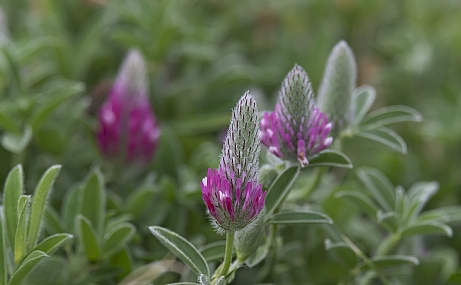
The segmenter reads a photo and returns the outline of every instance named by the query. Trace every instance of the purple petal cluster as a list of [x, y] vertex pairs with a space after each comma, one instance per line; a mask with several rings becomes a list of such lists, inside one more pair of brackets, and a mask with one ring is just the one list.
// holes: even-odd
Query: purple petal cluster
[[116, 80], [109, 94], [108, 99], [103, 105], [99, 111], [98, 117], [99, 121], [99, 126], [96, 134], [99, 147], [103, 155], [108, 159], [119, 160], [123, 162], [137, 162], [146, 163], [151, 160], [156, 150], [160, 134], [160, 129], [156, 118], [150, 105], [147, 90], [146, 70], [144, 61], [141, 55], [137, 50], [130, 51], [123, 64]]
[[225, 139], [219, 169], [209, 169], [207, 175], [201, 182], [202, 196], [213, 222], [219, 231], [236, 231], [244, 228], [256, 219], [264, 207], [264, 201], [266, 192], [262, 190], [262, 186], [258, 179], [258, 175], [260, 144], [258, 137], [258, 127], [259, 123], [257, 106], [255, 101], [251, 95], [247, 92], [239, 101], [236, 107], [233, 111], [231, 122]]
[[235, 184], [230, 182], [222, 169], [209, 169], [206, 177], [204, 177], [201, 183], [202, 193], [202, 197], [209, 211], [209, 213], [219, 226], [221, 228], [228, 231], [240, 229], [255, 220], [264, 207], [264, 200], [266, 192], [262, 190], [262, 185], [256, 181], [249, 181], [244, 184], [242, 178], [237, 178]]
[[287, 76], [284, 81], [279, 99], [279, 103], [275, 105], [275, 112], [266, 112], [260, 122], [260, 131], [259, 136], [262, 144], [266, 146], [271, 153], [278, 157], [289, 160], [297, 160], [303, 166], [309, 165], [308, 159], [331, 145], [333, 138], [329, 136], [332, 126], [326, 115], [317, 108], [313, 102], [313, 96], [307, 75], [303, 69], [296, 65], [292, 71]]

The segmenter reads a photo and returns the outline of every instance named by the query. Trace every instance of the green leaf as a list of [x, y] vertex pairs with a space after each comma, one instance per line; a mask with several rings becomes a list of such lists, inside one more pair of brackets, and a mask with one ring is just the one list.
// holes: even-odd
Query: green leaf
[[353, 203], [368, 214], [373, 217], [375, 217], [378, 210], [378, 208], [374, 201], [372, 201], [369, 197], [362, 193], [356, 190], [344, 190], [346, 191], [341, 191], [336, 193], [335, 196], [337, 198], [344, 198], [351, 201]]
[[5, 132], [2, 138], [1, 143], [4, 148], [10, 152], [15, 153], [21, 153], [27, 146], [31, 140], [32, 136], [32, 131], [30, 127], [26, 126], [22, 133], [17, 133]]
[[0, 45], [0, 50], [3, 51], [4, 55], [8, 62], [10, 69], [9, 74], [10, 74], [16, 87], [21, 93], [23, 89], [23, 83], [21, 79], [20, 73], [19, 73], [17, 61], [15, 57], [11, 52], [12, 51], [8, 50], [6, 46], [1, 47]]
[[291, 189], [291, 187], [296, 179], [300, 171], [299, 167], [295, 166], [296, 167], [291, 167], [287, 169], [282, 173], [276, 179], [268, 190], [267, 193], [265, 203], [265, 209], [267, 214], [266, 216], [270, 217], [276, 210], [285, 199]]
[[34, 132], [37, 131], [46, 120], [59, 105], [72, 96], [78, 94], [84, 90], [84, 84], [79, 82], [67, 87], [55, 93], [57, 94], [50, 95], [51, 98], [36, 112], [33, 115], [29, 122]]
[[203, 255], [207, 262], [211, 262], [223, 259], [224, 257], [225, 247], [225, 243], [227, 243], [223, 240], [213, 242], [204, 246], [200, 249], [202, 255]]
[[452, 228], [444, 224], [435, 222], [426, 222], [422, 221], [424, 222], [415, 222], [411, 224], [401, 228], [401, 233], [402, 237], [405, 237], [419, 235], [433, 235], [437, 234], [446, 235], [450, 237], [452, 236]]
[[37, 244], [38, 239], [42, 225], [44, 216], [47, 199], [51, 191], [54, 182], [61, 168], [61, 165], [54, 165], [47, 170], [42, 177], [39, 182], [35, 189], [32, 201], [31, 210], [31, 215], [29, 224], [28, 239], [28, 248], [30, 249], [34, 248]]
[[103, 259], [108, 258], [122, 249], [127, 242], [131, 239], [135, 232], [135, 229], [133, 225], [129, 223], [122, 223], [112, 229], [112, 231], [106, 234], [106, 240], [104, 244], [102, 252], [104, 253], [102, 255]]
[[407, 256], [396, 255], [392, 256], [382, 256], [373, 258], [369, 263], [365, 263], [360, 266], [360, 270], [367, 270], [374, 269], [378, 270], [390, 267], [402, 266], [407, 265], [411, 266], [415, 266], [419, 264], [419, 262], [417, 258], [413, 256]]
[[44, 252], [44, 253], [49, 255], [51, 254], [64, 244], [64, 243], [73, 238], [73, 236], [69, 234], [64, 233], [60, 233], [48, 237], [46, 238], [36, 246], [33, 250], [34, 251], [39, 251]]
[[4, 130], [8, 132], [15, 133], [19, 133], [20, 131], [19, 127], [18, 127], [16, 122], [13, 119], [11, 115], [7, 113], [7, 111], [1, 108], [0, 109], [0, 127]]
[[287, 225], [292, 224], [332, 224], [333, 222], [329, 216], [325, 214], [319, 212], [308, 210], [303, 210], [301, 211], [284, 211], [273, 215], [269, 221], [269, 223], [274, 224], [283, 224]]
[[450, 222], [450, 216], [446, 211], [439, 209], [433, 209], [435, 210], [426, 211], [419, 215], [417, 219], [417, 222], [427, 221], [428, 222], [435, 222], [446, 223]]
[[97, 261], [100, 257], [100, 250], [96, 236], [95, 230], [93, 228], [90, 221], [84, 216], [78, 215], [77, 220], [78, 218], [79, 235], [87, 256], [90, 261]]
[[371, 107], [376, 97], [376, 91], [373, 86], [366, 85], [362, 85], [354, 90], [352, 99], [355, 107], [354, 110], [354, 124], [359, 124], [363, 119]]
[[19, 216], [17, 228], [15, 235], [14, 244], [14, 260], [16, 264], [19, 264], [27, 253], [27, 225], [29, 213], [29, 208], [30, 196], [22, 195], [19, 200], [17, 204], [18, 204], [18, 211], [19, 209], [18, 216]]
[[117, 277], [117, 279], [121, 279], [128, 275], [132, 270], [132, 265], [131, 258], [126, 248], [111, 257], [110, 263], [112, 267], [115, 267], [121, 269], [120, 273]]
[[412, 108], [407, 106], [398, 106], [390, 106], [381, 108], [370, 113], [366, 116], [361, 125], [363, 129], [373, 129], [395, 123], [406, 122], [422, 122], [422, 116], [419, 112]]
[[357, 262], [357, 257], [353, 250], [343, 242], [338, 242], [334, 243], [329, 239], [325, 239], [325, 240], [324, 244], [325, 248], [334, 260], [342, 265], [347, 268], [352, 268], [356, 266]]
[[3, 196], [3, 204], [5, 216], [6, 228], [5, 230], [9, 238], [10, 244], [14, 249], [14, 242], [15, 236], [18, 220], [18, 202], [23, 192], [23, 171], [21, 165], [16, 165], [9, 173], [6, 179]]
[[407, 154], [407, 146], [404, 140], [397, 133], [390, 129], [384, 127], [380, 127], [380, 128], [363, 131], [360, 131], [354, 135], [381, 143], [390, 147], [390, 148], [403, 154]]
[[73, 233], [75, 232], [75, 221], [78, 213], [80, 192], [84, 191], [83, 190], [83, 186], [79, 185], [70, 189], [66, 194], [64, 198], [62, 209], [62, 214], [67, 231]]
[[145, 187], [141, 187], [134, 192], [128, 197], [127, 206], [127, 211], [135, 216], [138, 216], [143, 213], [143, 212], [150, 203], [154, 197], [155, 193], [154, 189], [151, 188], [153, 187], [143, 186]]
[[414, 220], [421, 211], [427, 202], [432, 196], [436, 194], [439, 188], [439, 184], [435, 181], [429, 182], [425, 182], [421, 181], [416, 183], [411, 186], [407, 193], [409, 201], [404, 207], [404, 218], [406, 222]]
[[343, 153], [339, 151], [330, 149], [326, 149], [317, 154], [317, 155], [309, 160], [309, 164], [303, 168], [309, 168], [323, 166], [328, 166], [344, 168], [349, 168], [349, 169], [353, 167], [351, 160]]
[[156, 226], [152, 226], [148, 228], [156, 238], [166, 247], [172, 252], [192, 270], [196, 275], [205, 274], [206, 276], [210, 276], [210, 270], [206, 261], [204, 257], [200, 253], [197, 248], [184, 238], [174, 232], [161, 227]]
[[6, 285], [7, 283], [7, 256], [8, 252], [6, 249], [6, 245], [7, 233], [6, 235], [7, 225], [6, 227], [3, 211], [3, 209], [0, 205], [0, 285]]
[[384, 213], [382, 210], [378, 210], [377, 215], [377, 221], [387, 228], [388, 230], [392, 232], [396, 232], [398, 230], [400, 217], [399, 217], [397, 213], [393, 211]]
[[44, 253], [40, 251], [33, 251], [22, 263], [19, 268], [16, 269], [11, 278], [8, 284], [9, 285], [20, 285], [22, 281], [33, 268], [43, 259], [49, 256]]
[[453, 224], [457, 224], [461, 223], [461, 206], [446, 206], [448, 207], [444, 207], [436, 208], [441, 211], [442, 211], [448, 215], [448, 219], [447, 222]]
[[82, 192], [80, 193], [81, 195], [79, 203], [80, 213], [88, 219], [94, 227], [97, 234], [102, 234], [103, 227], [104, 223], [105, 213], [104, 215], [106, 199], [103, 177], [101, 173], [97, 168], [90, 173], [85, 186]]
[[395, 194], [394, 187], [387, 177], [383, 175], [380, 171], [374, 168], [368, 167], [360, 167], [357, 171], [357, 175], [367, 188], [379, 204], [384, 210], [389, 211], [393, 210], [395, 205]]

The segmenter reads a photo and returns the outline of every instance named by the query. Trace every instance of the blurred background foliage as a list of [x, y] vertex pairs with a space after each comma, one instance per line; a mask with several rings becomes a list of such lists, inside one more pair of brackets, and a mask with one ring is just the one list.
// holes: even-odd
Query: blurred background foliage
[[[0, 148], [0, 182], [4, 180], [10, 168], [18, 162], [22, 162], [26, 174], [26, 189], [30, 192], [44, 170], [56, 162], [64, 165], [56, 184], [51, 203], [58, 210], [67, 190], [83, 179], [92, 167], [101, 166], [108, 188], [122, 197], [155, 177], [157, 194], [142, 222], [137, 224], [140, 233], [148, 232], [144, 225], [163, 224], [190, 238], [197, 244], [219, 239], [208, 225], [198, 183], [208, 167], [216, 166], [219, 158], [220, 145], [233, 105], [248, 88], [257, 99], [261, 110], [272, 109], [281, 81], [296, 62], [306, 70], [317, 93], [330, 50], [340, 40], [346, 40], [355, 53], [358, 69], [358, 85], [369, 84], [377, 89], [377, 99], [372, 108], [400, 104], [412, 106], [423, 114], [424, 122], [404, 124], [394, 128], [408, 143], [408, 155], [402, 155], [382, 146], [357, 138], [345, 140], [344, 149], [356, 166], [366, 165], [378, 168], [395, 184], [407, 188], [419, 180], [439, 180], [440, 190], [425, 208], [460, 204], [461, 182], [461, 5], [461, 1], [356, 1], [352, 0], [310, 1], [293, 0], [283, 1], [262, 0], [245, 2], [221, 0], [212, 1], [92, 0], [1, 0], [2, 13], [0, 27], [0, 110], [13, 120], [19, 139], [26, 141], [24, 151], [12, 152], [4, 142]], [[114, 169], [102, 160], [94, 141], [95, 114], [105, 99], [125, 52], [134, 46], [144, 54], [148, 64], [150, 94], [154, 110], [162, 126], [161, 145], [153, 162], [145, 169]], [[286, 249], [287, 263], [265, 280], [279, 284], [301, 284], [308, 274], [312, 284], [329, 284], [343, 274], [339, 265], [328, 259], [321, 240], [307, 229], [286, 231], [287, 240], [297, 240], [302, 244]], [[352, 205], [332, 197], [339, 185], [324, 184], [310, 199], [317, 201], [334, 220], [346, 226], [358, 214]], [[166, 253], [151, 236], [145, 252], [137, 254], [145, 263]], [[461, 252], [461, 230], [455, 227], [453, 238], [434, 238], [429, 241], [434, 246], [447, 244]], [[331, 172], [338, 180], [345, 176], [346, 184], [356, 188], [354, 171]], [[59, 104], [38, 124], [33, 120], [42, 109], [59, 100]], [[290, 251], [307, 244], [311, 247], [303, 248], [306, 259], [289, 259]], [[292, 267], [306, 266], [306, 260], [310, 270], [299, 272]], [[242, 278], [251, 278], [252, 271], [241, 270]], [[31, 139], [26, 137], [30, 126], [32, 131]], [[417, 284], [438, 284], [420, 280]], [[74, 87], [72, 94], [61, 94]], [[155, 246], [157, 252], [146, 254]], [[3, 142], [8, 130], [3, 129]]]

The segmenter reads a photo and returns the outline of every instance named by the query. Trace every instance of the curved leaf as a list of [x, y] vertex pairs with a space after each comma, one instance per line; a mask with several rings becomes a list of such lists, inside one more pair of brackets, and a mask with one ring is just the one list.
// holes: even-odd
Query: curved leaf
[[31, 215], [29, 224], [28, 237], [28, 248], [31, 249], [35, 247], [37, 243], [41, 228], [43, 223], [43, 219], [45, 212], [46, 202], [56, 177], [61, 169], [61, 165], [56, 165], [49, 168], [43, 175], [35, 189], [32, 201], [31, 208]]
[[448, 237], [452, 236], [452, 228], [444, 224], [435, 222], [416, 222], [414, 223], [406, 226], [401, 229], [401, 235], [404, 237], [408, 236], [423, 235], [429, 235], [440, 234], [450, 236]]
[[319, 212], [307, 210], [303, 210], [301, 211], [284, 211], [273, 215], [269, 221], [269, 223], [274, 224], [286, 224], [284, 225], [291, 224], [332, 224], [333, 222], [329, 216], [325, 214]]
[[19, 217], [14, 241], [14, 260], [16, 264], [19, 264], [27, 253], [27, 225], [29, 214], [29, 208], [30, 196], [22, 195], [19, 200], [17, 204], [18, 204], [18, 215]]
[[369, 130], [364, 131], [360, 131], [354, 135], [361, 137], [384, 144], [388, 146], [394, 150], [399, 152], [403, 154], [407, 154], [407, 146], [404, 140], [397, 133], [390, 129], [384, 127], [380, 127], [380, 128]]
[[328, 149], [322, 151], [317, 155], [309, 160], [309, 164], [303, 168], [309, 168], [321, 166], [328, 166], [344, 168], [353, 168], [353, 165], [350, 159], [343, 153], [336, 150]]
[[200, 249], [201, 253], [205, 258], [207, 262], [210, 262], [219, 260], [224, 258], [225, 247], [225, 243], [227, 243], [223, 240], [213, 242], [204, 246]]
[[8, 284], [9, 285], [20, 285], [22, 281], [33, 268], [43, 259], [49, 256], [44, 253], [40, 251], [35, 251], [31, 253], [15, 271], [12, 276]]
[[410, 107], [406, 106], [399, 106], [390, 106], [379, 109], [368, 114], [362, 122], [360, 127], [363, 129], [373, 129], [395, 123], [404, 122], [422, 122], [422, 115], [416, 110]]
[[30, 127], [26, 126], [22, 132], [18, 133], [5, 132], [2, 138], [1, 139], [1, 143], [4, 148], [10, 152], [15, 153], [21, 153], [28, 145], [32, 138], [32, 131]]
[[122, 223], [117, 226], [113, 228], [111, 232], [107, 234], [107, 239], [103, 247], [103, 257], [109, 257], [113, 254], [122, 249], [125, 244], [131, 239], [135, 232], [135, 229], [133, 225], [129, 223]]
[[3, 204], [5, 216], [6, 227], [5, 231], [8, 235], [10, 244], [14, 249], [14, 242], [15, 236], [18, 220], [18, 203], [21, 196], [23, 192], [23, 171], [21, 165], [16, 165], [9, 173], [6, 179], [3, 196]]
[[359, 124], [363, 119], [371, 107], [376, 97], [376, 90], [371, 86], [367, 85], [363, 85], [355, 89], [353, 93], [353, 102], [355, 107], [354, 110], [355, 115], [354, 116], [354, 124]]
[[367, 188], [384, 210], [389, 211], [393, 210], [395, 203], [395, 194], [394, 187], [387, 177], [378, 170], [374, 168], [370, 167], [360, 167], [357, 171], [357, 175]]
[[333, 259], [344, 266], [348, 268], [352, 268], [356, 266], [357, 262], [357, 257], [353, 250], [343, 242], [340, 242], [334, 243], [329, 239], [325, 239], [324, 245], [326, 249]]
[[166, 247], [172, 252], [192, 270], [196, 275], [205, 274], [206, 276], [210, 276], [210, 270], [206, 261], [204, 257], [200, 253], [197, 248], [184, 238], [174, 232], [158, 226], [152, 226], [148, 228], [154, 236]]
[[100, 257], [100, 249], [96, 235], [95, 231], [92, 226], [90, 221], [86, 217], [82, 215], [78, 215], [78, 223], [80, 239], [82, 243], [85, 250], [87, 256], [90, 261], [97, 261]]
[[265, 204], [266, 216], [270, 217], [279, 206], [286, 197], [291, 189], [292, 185], [296, 179], [300, 171], [299, 167], [295, 166], [296, 167], [291, 167], [287, 169], [282, 173], [276, 179], [268, 190], [265, 200]]
[[51, 254], [69, 240], [73, 238], [73, 236], [69, 234], [64, 233], [60, 233], [48, 237], [38, 244], [33, 250], [34, 251], [39, 251], [43, 252], [48, 255]]
[[382, 269], [390, 267], [401, 266], [406, 265], [415, 266], [419, 264], [419, 260], [416, 257], [412, 256], [405, 256], [396, 255], [392, 256], [382, 256], [373, 258], [369, 263], [362, 264], [360, 267], [361, 270], [378, 269]]
[[336, 199], [337, 198], [345, 198], [353, 203], [361, 209], [370, 215], [374, 217], [375, 217], [378, 210], [378, 208], [374, 202], [369, 197], [362, 193], [358, 191], [354, 190], [344, 190], [346, 191], [341, 191], [335, 194]]
[[102, 236], [103, 226], [105, 215], [105, 205], [106, 201], [103, 177], [101, 173], [98, 169], [94, 169], [90, 174], [83, 189], [80, 193], [79, 206], [79, 213], [86, 217], [91, 223], [96, 231], [96, 235]]

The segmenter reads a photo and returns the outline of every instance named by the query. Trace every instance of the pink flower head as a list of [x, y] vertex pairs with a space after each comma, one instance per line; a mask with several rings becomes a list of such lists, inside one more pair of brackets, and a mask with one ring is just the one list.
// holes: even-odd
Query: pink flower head
[[160, 129], [155, 116], [149, 102], [147, 87], [146, 69], [144, 61], [141, 54], [136, 50], [131, 50], [126, 57], [115, 82], [110, 92], [107, 100], [100, 109], [98, 114], [99, 124], [97, 131], [97, 138], [98, 144], [103, 155], [109, 159], [119, 159], [124, 162], [131, 162], [138, 161], [144, 163], [148, 163], [152, 158], [156, 149], [160, 133]]
[[259, 182], [257, 172], [259, 164], [259, 160], [260, 144], [258, 138], [258, 112], [256, 103], [252, 96], [247, 92], [239, 101], [236, 107], [233, 111], [232, 119], [225, 139], [219, 169], [209, 169], [207, 175], [201, 182], [202, 193], [202, 197], [207, 208], [212, 221], [219, 231], [236, 231], [244, 228], [251, 223], [256, 220], [258, 216], [264, 207], [264, 200], [266, 193], [262, 191], [262, 186]]
[[274, 112], [266, 112], [260, 122], [260, 132], [259, 134], [262, 144], [266, 146], [270, 152], [278, 157], [289, 160], [297, 160], [303, 166], [309, 165], [308, 159], [314, 156], [332, 144], [333, 138], [329, 136], [332, 126], [326, 115], [322, 112], [314, 105], [313, 94], [309, 80], [307, 75], [303, 69], [297, 65], [295, 66], [285, 79], [280, 92], [279, 99]]

